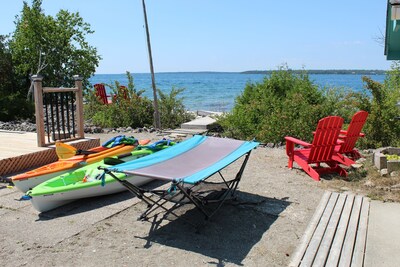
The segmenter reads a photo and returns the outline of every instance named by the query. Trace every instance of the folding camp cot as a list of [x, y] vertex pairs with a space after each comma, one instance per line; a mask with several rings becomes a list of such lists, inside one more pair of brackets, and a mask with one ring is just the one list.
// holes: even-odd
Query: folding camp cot
[[[216, 213], [216, 212], [228, 198], [234, 197], [237, 188], [252, 150], [257, 147], [260, 143], [249, 141], [243, 141], [225, 138], [210, 137], [197, 135], [193, 137], [155, 154], [132, 161], [116, 165], [111, 168], [103, 168], [104, 172], [120, 182], [131, 192], [146, 203], [148, 207], [138, 219], [148, 219], [149, 214], [161, 207], [166, 211], [165, 216], [170, 213], [176, 215], [172, 210], [186, 203], [193, 203], [204, 215], [207, 220]], [[148, 177], [159, 180], [170, 182], [170, 187], [166, 190], [155, 190], [140, 188], [126, 181], [116, 177], [112, 172], [122, 172], [126, 174], [140, 176]], [[222, 175], [221, 170], [244, 156], [244, 158], [235, 177], [229, 180]], [[210, 181], [206, 180], [215, 175], [220, 178], [220, 182]], [[221, 189], [217, 191], [211, 190], [203, 190], [204, 187], [208, 188], [209, 185], [213, 188], [217, 186]], [[164, 205], [168, 202], [172, 202], [173, 206], [168, 208]], [[214, 205], [207, 205], [216, 202], [218, 202]]]

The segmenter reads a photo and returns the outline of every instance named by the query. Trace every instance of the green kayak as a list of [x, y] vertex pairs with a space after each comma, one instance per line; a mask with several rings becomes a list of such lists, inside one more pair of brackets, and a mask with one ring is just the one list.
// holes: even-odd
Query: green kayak
[[[127, 190], [121, 184], [103, 171], [98, 169], [98, 167], [110, 167], [146, 156], [167, 148], [173, 146], [175, 143], [168, 140], [162, 140], [153, 144], [145, 146], [140, 146], [132, 152], [125, 154], [105, 159], [99, 162], [91, 164], [86, 166], [53, 178], [38, 185], [26, 193], [31, 199], [33, 207], [40, 212], [48, 211], [63, 205], [82, 198], [93, 197], [111, 194]], [[139, 177], [131, 175], [129, 176], [123, 173], [113, 173], [120, 179], [125, 180], [137, 185], [141, 185], [152, 180], [144, 177]]]

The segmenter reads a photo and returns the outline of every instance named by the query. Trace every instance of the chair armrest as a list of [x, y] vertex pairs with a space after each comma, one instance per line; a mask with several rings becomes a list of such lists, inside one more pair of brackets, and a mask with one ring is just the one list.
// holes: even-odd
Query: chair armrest
[[300, 145], [304, 147], [309, 147], [312, 145], [309, 143], [296, 138], [287, 136], [286, 138], [285, 136], [285, 139], [286, 141], [294, 143]]

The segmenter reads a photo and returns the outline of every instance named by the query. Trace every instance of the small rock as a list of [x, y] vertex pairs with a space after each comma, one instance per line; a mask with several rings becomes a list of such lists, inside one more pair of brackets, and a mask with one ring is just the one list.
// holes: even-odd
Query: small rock
[[348, 191], [351, 190], [347, 187], [341, 187], [340, 190], [344, 191]]
[[369, 180], [365, 182], [364, 185], [364, 186], [369, 187], [374, 187], [375, 185], [376, 184], [371, 181]]
[[363, 167], [363, 164], [357, 163], [353, 164], [350, 166], [355, 169], [359, 169]]
[[92, 133], [102, 133], [103, 131], [104, 130], [100, 127], [93, 127], [92, 131], [94, 132]]
[[273, 148], [275, 144], [273, 143], [267, 143], [266, 147], [267, 146], [269, 148]]
[[356, 163], [364, 163], [366, 160], [366, 158], [361, 158], [357, 160]]
[[382, 177], [386, 177], [388, 174], [388, 170], [385, 168], [380, 170], [380, 174]]
[[398, 171], [394, 171], [390, 173], [391, 178], [392, 177], [396, 177], [400, 176], [400, 172]]
[[390, 187], [393, 189], [399, 189], [400, 191], [400, 184], [397, 184]]

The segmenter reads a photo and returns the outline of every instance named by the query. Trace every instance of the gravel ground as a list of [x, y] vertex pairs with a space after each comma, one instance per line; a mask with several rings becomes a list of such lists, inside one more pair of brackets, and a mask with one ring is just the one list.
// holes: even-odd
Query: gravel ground
[[[14, 195], [8, 199], [6, 189], [0, 184], [0, 195], [6, 202], [10, 202], [7, 207], [0, 207], [0, 223], [4, 226], [0, 233], [0, 257], [5, 266], [100, 266], [106, 265], [119, 266], [278, 266], [286, 266], [313, 214], [324, 191], [319, 183], [312, 180], [303, 172], [298, 169], [289, 170], [284, 149], [260, 147], [252, 152], [239, 188], [237, 201], [228, 203], [197, 233], [189, 222], [198, 222], [204, 219], [191, 205], [178, 209], [179, 218], [169, 216], [160, 222], [160, 215], [152, 218], [148, 221], [138, 221], [137, 218], [146, 207], [139, 199], [129, 206], [99, 221], [79, 227], [79, 231], [68, 234], [71, 228], [77, 227], [76, 218], [86, 219], [104, 211], [105, 207], [91, 208], [96, 199], [87, 200], [88, 209], [72, 212], [61, 207], [57, 216], [44, 217], [36, 213], [29, 205], [19, 208]], [[139, 139], [158, 140], [165, 136], [155, 133], [143, 132], [132, 134]], [[224, 175], [230, 176], [236, 174], [238, 162], [224, 170]], [[101, 143], [116, 134], [89, 134], [86, 136], [100, 138]], [[119, 196], [102, 197], [102, 201], [116, 202]], [[59, 231], [64, 231], [64, 237], [60, 240], [53, 237]], [[119, 195], [131, 199], [130, 193]], [[21, 212], [30, 213], [25, 218]], [[15, 230], [15, 238], [10, 237]], [[24, 236], [22, 240], [16, 236]], [[32, 234], [33, 229], [38, 232]]]

